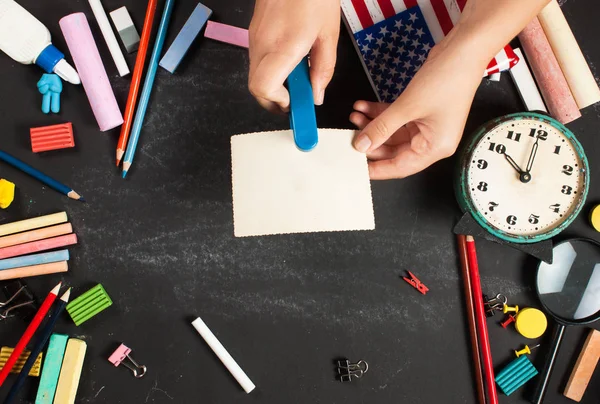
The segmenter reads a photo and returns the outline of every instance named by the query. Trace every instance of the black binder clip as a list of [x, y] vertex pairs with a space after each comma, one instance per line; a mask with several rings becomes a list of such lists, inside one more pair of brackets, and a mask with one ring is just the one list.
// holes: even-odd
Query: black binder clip
[[485, 313], [487, 318], [493, 317], [498, 311], [502, 311], [505, 304], [507, 304], [507, 299], [503, 294], [498, 294], [494, 297], [490, 299], [485, 293], [483, 296]]
[[25, 283], [19, 280], [13, 280], [2, 285], [3, 292], [7, 300], [0, 302], [0, 321], [17, 315], [24, 320], [27, 321], [31, 320], [37, 310], [37, 304], [35, 296], [31, 292]]
[[347, 359], [337, 360], [337, 369], [338, 377], [341, 382], [351, 382], [353, 377], [358, 379], [362, 377], [368, 370], [368, 365], [366, 361], [360, 360], [356, 363], [352, 363]]

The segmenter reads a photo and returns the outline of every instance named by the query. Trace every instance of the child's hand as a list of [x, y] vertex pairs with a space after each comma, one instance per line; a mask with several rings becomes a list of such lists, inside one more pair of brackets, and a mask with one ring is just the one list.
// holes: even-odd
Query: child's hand
[[475, 92], [481, 81], [481, 74], [486, 64], [477, 63], [465, 64], [465, 56], [461, 52], [449, 51], [434, 48], [428, 59], [398, 99], [392, 104], [382, 104], [359, 101], [354, 104], [355, 111], [350, 115], [350, 119], [361, 131], [354, 141], [356, 149], [367, 154], [371, 179], [382, 179], [401, 178], [417, 173], [439, 160], [451, 156], [458, 146]]
[[250, 45], [250, 58], [249, 89], [261, 105], [272, 112], [285, 111], [289, 108], [289, 94], [283, 85], [290, 73], [310, 51], [311, 58], [311, 80], [314, 94], [315, 104], [320, 105], [323, 101], [325, 89], [332, 77], [336, 60], [336, 52], [340, 23], [340, 0], [256, 0], [254, 15], [249, 29]]

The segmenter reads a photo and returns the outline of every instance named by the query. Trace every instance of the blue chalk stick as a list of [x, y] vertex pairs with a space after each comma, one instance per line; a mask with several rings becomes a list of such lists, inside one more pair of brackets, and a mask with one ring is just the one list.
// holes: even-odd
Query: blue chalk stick
[[6, 259], [0, 260], [0, 270], [4, 270], [35, 265], [57, 262], [69, 260], [69, 251], [65, 249], [66, 250], [61, 250], [52, 252], [29, 255]]
[[290, 98], [290, 125], [294, 135], [294, 140], [298, 148], [303, 151], [310, 151], [318, 144], [318, 133], [315, 110], [312, 86], [310, 80], [308, 59], [306, 56], [288, 77], [287, 81]]
[[59, 334], [52, 334], [44, 360], [40, 382], [35, 402], [35, 404], [52, 404], [54, 399], [56, 389], [66, 347], [67, 342], [69, 338], [67, 335]]
[[194, 40], [198, 35], [205, 24], [212, 14], [212, 10], [200, 3], [198, 4], [177, 36], [159, 63], [160, 66], [171, 73], [175, 71], [192, 44]]

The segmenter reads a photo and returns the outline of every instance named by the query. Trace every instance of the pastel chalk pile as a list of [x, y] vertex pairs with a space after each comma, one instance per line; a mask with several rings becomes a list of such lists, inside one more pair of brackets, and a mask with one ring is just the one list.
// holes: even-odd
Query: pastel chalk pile
[[0, 224], [0, 280], [5, 280], [57, 273], [68, 271], [69, 250], [62, 248], [67, 246], [77, 244], [77, 237], [73, 232], [72, 225], [67, 222], [68, 218], [65, 212], [58, 213], [4, 224]]

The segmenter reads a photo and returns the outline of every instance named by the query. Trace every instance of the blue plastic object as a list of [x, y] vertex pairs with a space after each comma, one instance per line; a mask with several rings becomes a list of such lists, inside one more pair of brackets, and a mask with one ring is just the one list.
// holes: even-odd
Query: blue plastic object
[[524, 355], [513, 361], [499, 373], [497, 375], [495, 379], [498, 386], [506, 396], [508, 396], [525, 384], [528, 381], [538, 374], [537, 370], [525, 355]]
[[294, 140], [298, 148], [303, 151], [310, 151], [318, 144], [318, 134], [314, 102], [312, 86], [310, 80], [308, 58], [306, 56], [292, 72], [289, 76], [287, 81], [290, 98], [290, 125], [294, 135]]
[[196, 7], [175, 39], [159, 63], [160, 66], [171, 73], [174, 73], [195, 39], [208, 20], [212, 13], [212, 10], [200, 3]]
[[45, 70], [48, 73], [52, 73], [56, 65], [60, 60], [64, 59], [64, 54], [57, 49], [54, 45], [50, 44], [39, 54], [35, 62], [38, 66]]
[[42, 106], [42, 113], [48, 114], [51, 110], [54, 114], [60, 112], [60, 94], [63, 88], [61, 79], [55, 74], [44, 74], [37, 84], [38, 91], [43, 95]]

